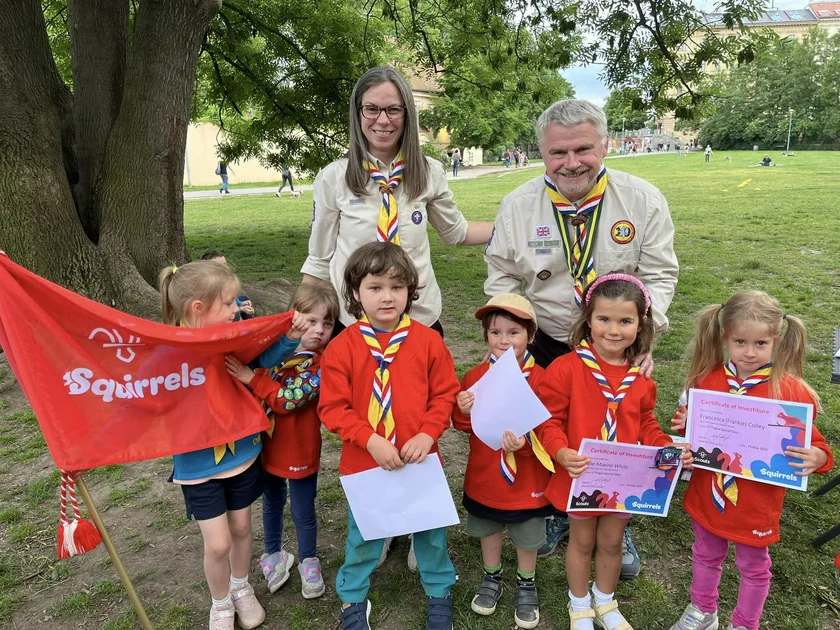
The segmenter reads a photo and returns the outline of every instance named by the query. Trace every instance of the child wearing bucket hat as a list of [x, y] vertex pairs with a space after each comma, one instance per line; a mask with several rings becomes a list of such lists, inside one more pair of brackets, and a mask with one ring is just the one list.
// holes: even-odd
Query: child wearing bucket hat
[[535, 392], [545, 370], [536, 365], [527, 348], [537, 329], [537, 319], [531, 303], [523, 296], [507, 293], [492, 297], [487, 304], [476, 311], [475, 317], [481, 320], [490, 357], [468, 372], [464, 377], [453, 416], [454, 428], [470, 434], [470, 449], [464, 483], [463, 504], [468, 514], [466, 529], [468, 534], [480, 538], [485, 575], [471, 603], [472, 610], [482, 616], [494, 613], [502, 592], [501, 547], [505, 528], [516, 546], [518, 563], [516, 581], [515, 624], [518, 628], [531, 629], [539, 625], [539, 604], [535, 580], [537, 550], [545, 541], [545, 517], [554, 512], [543, 495], [553, 468], [552, 459], [542, 448], [533, 431], [528, 436], [518, 436], [506, 431], [502, 450], [494, 451], [473, 434], [470, 412], [476, 397], [468, 389], [477, 382], [508, 349], [513, 348], [523, 373]]

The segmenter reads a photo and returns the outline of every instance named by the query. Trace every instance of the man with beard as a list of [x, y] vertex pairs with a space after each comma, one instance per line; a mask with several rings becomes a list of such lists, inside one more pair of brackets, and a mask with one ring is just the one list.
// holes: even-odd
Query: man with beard
[[[667, 313], [677, 282], [678, 264], [673, 247], [674, 229], [667, 202], [659, 189], [638, 177], [603, 167], [608, 145], [607, 120], [602, 108], [584, 100], [560, 100], [545, 110], [536, 123], [536, 133], [546, 172], [509, 193], [501, 203], [490, 242], [484, 252], [489, 271], [484, 291], [488, 296], [521, 292], [533, 303], [539, 324], [535, 339], [529, 348], [537, 363], [545, 368], [559, 356], [572, 350], [567, 343], [571, 329], [578, 316], [584, 287], [600, 275], [610, 272], [635, 273], [651, 294], [651, 313], [658, 332], [668, 327]], [[547, 539], [538, 556], [549, 556], [569, 530], [566, 515], [560, 514], [547, 521]], [[629, 580], [638, 576], [640, 564], [628, 527], [625, 532], [621, 577]], [[635, 358], [643, 375], [649, 379], [654, 365], [649, 354]]]

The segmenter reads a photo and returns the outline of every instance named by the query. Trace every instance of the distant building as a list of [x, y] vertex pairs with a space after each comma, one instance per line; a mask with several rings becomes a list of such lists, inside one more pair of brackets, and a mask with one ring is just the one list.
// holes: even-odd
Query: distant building
[[[805, 8], [796, 10], [786, 10], [770, 9], [761, 13], [755, 20], [744, 20], [745, 26], [751, 30], [770, 30], [783, 39], [805, 41], [809, 36], [809, 31], [816, 27], [824, 29], [830, 36], [840, 32], [840, 2], [809, 3]], [[726, 28], [723, 23], [723, 13], [705, 13], [704, 24], [721, 36], [741, 35], [739, 31]], [[657, 129], [662, 133], [670, 135], [683, 136], [683, 140], [689, 136], [675, 131], [675, 119], [672, 113], [656, 120]], [[703, 40], [701, 31], [696, 34], [696, 38], [683, 44], [681, 52], [688, 54]], [[724, 69], [718, 64], [710, 64], [707, 68], [704, 63], [703, 70], [711, 75]]]

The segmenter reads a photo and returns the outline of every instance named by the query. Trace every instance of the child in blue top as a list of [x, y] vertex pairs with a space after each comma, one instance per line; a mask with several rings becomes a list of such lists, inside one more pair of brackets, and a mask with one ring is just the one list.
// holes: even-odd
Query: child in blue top
[[[263, 492], [263, 477], [259, 457], [262, 447], [261, 435], [257, 433], [230, 443], [174, 456], [173, 481], [182, 487], [188, 514], [198, 522], [204, 542], [204, 571], [212, 598], [209, 630], [234, 630], [234, 616], [238, 617], [240, 628], [253, 629], [263, 622], [265, 613], [248, 581], [252, 541], [250, 506]], [[204, 260], [189, 263], [181, 267], [168, 267], [160, 273], [160, 288], [164, 323], [197, 328], [232, 322], [238, 312], [236, 297], [239, 290], [239, 279], [226, 265]], [[263, 353], [256, 363], [284, 360], [294, 350], [307, 326], [305, 320], [296, 314], [291, 331]]]

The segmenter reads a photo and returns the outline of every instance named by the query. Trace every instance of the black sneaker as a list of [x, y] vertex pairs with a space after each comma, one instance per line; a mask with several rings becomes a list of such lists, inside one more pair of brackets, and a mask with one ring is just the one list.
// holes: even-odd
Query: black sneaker
[[502, 593], [502, 581], [486, 574], [480, 586], [477, 588], [476, 593], [471, 603], [471, 609], [478, 614], [483, 615], [490, 615], [494, 613]]
[[444, 598], [428, 597], [428, 608], [426, 630], [453, 630], [453, 605], [451, 594]]
[[537, 558], [542, 558], [547, 557], [553, 554], [559, 542], [563, 539], [569, 536], [570, 526], [569, 528], [568, 516], [556, 515], [546, 520], [546, 543], [537, 550]]
[[535, 584], [531, 582], [525, 583], [518, 583], [516, 590], [515, 617], [516, 628], [528, 630], [535, 628], [539, 625], [539, 602]]
[[363, 602], [349, 605], [346, 608], [342, 606], [341, 610], [342, 622], [341, 630], [370, 630], [369, 620], [371, 609], [371, 604], [368, 599]]

